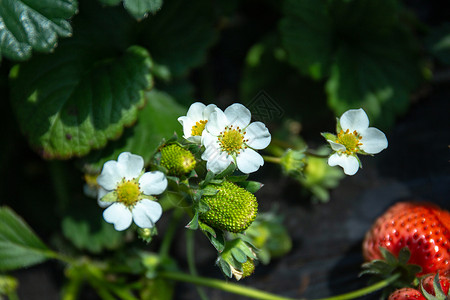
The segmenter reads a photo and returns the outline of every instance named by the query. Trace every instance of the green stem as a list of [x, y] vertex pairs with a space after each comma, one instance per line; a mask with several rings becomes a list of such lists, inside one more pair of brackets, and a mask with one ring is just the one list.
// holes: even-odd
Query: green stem
[[296, 146], [290, 143], [277, 139], [272, 139], [271, 144], [273, 146], [277, 146], [283, 148], [285, 149], [283, 150], [290, 149], [295, 149], [296, 147]]
[[319, 158], [328, 158], [329, 156], [329, 154], [324, 155], [315, 153], [308, 150], [304, 152], [306, 155]]
[[204, 277], [195, 276], [190, 274], [186, 274], [179, 272], [173, 272], [166, 271], [158, 274], [163, 278], [169, 279], [196, 284], [218, 289], [251, 298], [263, 300], [293, 300], [293, 298], [289, 298], [280, 296], [262, 291], [255, 289], [243, 286], [233, 283], [226, 282], [222, 280], [213, 279]]
[[[187, 230], [186, 233], [186, 244], [187, 260], [190, 273], [192, 275], [196, 276], [197, 272], [195, 262], [194, 231], [192, 230]], [[208, 300], [208, 298], [205, 292], [201, 287], [197, 286], [196, 286], [198, 294], [202, 300]]]
[[[201, 285], [222, 290], [228, 292], [256, 299], [267, 300], [293, 300], [295, 299], [280, 296], [266, 292], [232, 283], [227, 282], [220, 280], [202, 277], [176, 272], [167, 272], [169, 271], [158, 274], [163, 278], [192, 283], [197, 285]], [[354, 299], [363, 296], [381, 289], [389, 285], [400, 277], [401, 274], [397, 273], [388, 278], [370, 286], [354, 291], [340, 295], [325, 298], [315, 299], [318, 300], [343, 300]]]
[[168, 228], [164, 236], [164, 238], [161, 245], [159, 253], [161, 257], [163, 257], [168, 256], [171, 244], [173, 240], [175, 233], [176, 233], [177, 225], [183, 215], [183, 211], [184, 210], [176, 208], [178, 209], [174, 209], [172, 215], [170, 223]]
[[269, 162], [279, 164], [281, 163], [281, 159], [280, 157], [268, 156], [264, 155], [263, 157], [266, 162]]
[[384, 280], [378, 282], [370, 286], [354, 291], [340, 295], [325, 298], [315, 299], [318, 300], [341, 300], [354, 299], [363, 296], [381, 289], [389, 285], [396, 280], [402, 275], [398, 273], [397, 273]]

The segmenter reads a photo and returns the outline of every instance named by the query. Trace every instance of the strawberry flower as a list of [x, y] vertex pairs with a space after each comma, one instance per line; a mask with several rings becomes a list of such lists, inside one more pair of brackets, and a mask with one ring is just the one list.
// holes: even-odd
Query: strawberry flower
[[206, 106], [202, 103], [198, 102], [194, 102], [190, 107], [188, 111], [186, 116], [179, 117], [178, 120], [183, 127], [183, 137], [188, 140], [195, 143], [200, 144], [203, 131], [211, 113], [214, 112], [217, 107], [213, 104]]
[[140, 228], [152, 228], [162, 215], [162, 208], [152, 195], [157, 195], [163, 193], [167, 186], [167, 180], [163, 172], [157, 171], [143, 173], [144, 161], [141, 156], [132, 154], [128, 152], [124, 152], [119, 155], [117, 161], [112, 160], [105, 163], [101, 173], [97, 178], [97, 182], [99, 186], [98, 202], [101, 207], [108, 207], [103, 211], [103, 216], [106, 222], [114, 224], [114, 228], [119, 231], [125, 230], [131, 225], [132, 221]]
[[337, 136], [332, 134], [326, 133], [322, 134], [327, 140], [334, 152], [328, 159], [328, 165], [333, 166], [339, 165], [344, 169], [344, 173], [348, 175], [354, 175], [361, 166], [359, 159], [357, 154], [368, 155], [376, 154], [387, 148], [388, 142], [384, 133], [378, 129], [373, 127], [369, 127], [369, 120], [364, 110], [360, 108], [346, 111], [338, 121], [337, 132]]
[[224, 112], [217, 108], [211, 114], [202, 137], [202, 144], [206, 147], [202, 155], [202, 159], [207, 161], [207, 169], [215, 173], [219, 173], [226, 169], [231, 163], [235, 163], [238, 169], [244, 173], [249, 173], [257, 171], [264, 163], [262, 156], [255, 151], [266, 148], [269, 144], [271, 140], [271, 136], [265, 125], [261, 122], [256, 122], [250, 123], [251, 117], [250, 111], [243, 105], [236, 103], [227, 108]]

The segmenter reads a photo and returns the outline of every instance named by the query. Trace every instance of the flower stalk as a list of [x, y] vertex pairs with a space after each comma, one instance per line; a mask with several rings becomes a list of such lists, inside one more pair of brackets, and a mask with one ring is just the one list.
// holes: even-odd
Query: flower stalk
[[[255, 299], [268, 300], [296, 300], [293, 298], [285, 297], [255, 289], [228, 282], [221, 280], [195, 276], [191, 274], [186, 274], [179, 272], [169, 272], [167, 271], [159, 273], [160, 277], [173, 280], [191, 283], [208, 287], [219, 289], [228, 292], [247, 297]], [[397, 273], [386, 279], [364, 288], [340, 295], [330, 297], [315, 299], [318, 300], [346, 300], [355, 299], [374, 292], [386, 287], [399, 278], [401, 274]]]

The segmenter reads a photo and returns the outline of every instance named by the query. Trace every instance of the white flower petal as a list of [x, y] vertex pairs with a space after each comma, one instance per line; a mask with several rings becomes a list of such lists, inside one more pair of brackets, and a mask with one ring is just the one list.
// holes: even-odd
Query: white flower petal
[[191, 119], [192, 120], [197, 121], [202, 120], [203, 116], [203, 112], [205, 108], [205, 106], [204, 104], [199, 102], [194, 102], [190, 107], [187, 113], [187, 117]]
[[130, 180], [138, 177], [141, 173], [144, 166], [144, 160], [141, 156], [133, 154], [129, 152], [124, 152], [119, 155], [117, 162], [118, 160], [118, 168], [120, 168], [122, 175], [128, 180]]
[[102, 172], [101, 173], [97, 178], [97, 182], [99, 185], [107, 190], [114, 190], [119, 182], [121, 181], [124, 176], [121, 169], [116, 161], [110, 160], [112, 161], [107, 161], [103, 166]]
[[141, 189], [145, 195], [158, 195], [162, 193], [166, 190], [168, 183], [164, 173], [163, 173], [159, 171], [153, 171], [151, 172], [147, 172], [144, 174], [142, 176], [139, 180], [139, 184]]
[[237, 156], [236, 160], [238, 169], [242, 172], [248, 174], [256, 171], [264, 164], [264, 160], [260, 154], [253, 150], [249, 148], [242, 150], [240, 154]]
[[205, 129], [210, 133], [215, 136], [217, 136], [222, 132], [224, 131], [225, 127], [229, 125], [227, 118], [224, 113], [220, 109], [216, 108], [214, 112], [212, 112], [206, 125]]
[[187, 139], [191, 136], [192, 132], [192, 126], [195, 125], [195, 121], [194, 123], [192, 120], [185, 116], [181, 116], [183, 117], [179, 117], [178, 120], [183, 127], [183, 137]]
[[105, 208], [111, 205], [113, 203], [109, 202], [101, 201], [101, 198], [110, 192], [112, 192], [100, 187], [99, 188], [97, 192], [97, 201], [99, 206], [103, 208]]
[[367, 153], [372, 154], [376, 154], [387, 148], [388, 144], [387, 138], [386, 137], [384, 133], [378, 129], [373, 127], [371, 127], [361, 132], [362, 137], [360, 141], [361, 141], [362, 145], [361, 144], [360, 148]]
[[264, 123], [260, 122], [252, 122], [245, 130], [246, 133], [244, 138], [249, 140], [245, 143], [252, 148], [257, 149], [263, 149], [267, 147], [270, 143], [271, 141], [271, 136], [267, 128]]
[[348, 129], [352, 132], [355, 130], [359, 133], [364, 130], [368, 128], [369, 124], [369, 120], [367, 115], [364, 110], [360, 108], [361, 109], [352, 109], [347, 111], [341, 116], [340, 120], [340, 124], [342, 128], [344, 131]]
[[235, 103], [225, 109], [224, 113], [228, 121], [228, 124], [232, 124], [235, 126], [239, 126], [240, 128], [244, 128], [248, 126], [250, 124], [251, 118], [251, 113], [244, 105], [237, 103]]
[[162, 209], [161, 205], [157, 202], [146, 199], [143, 199], [136, 204], [132, 211], [133, 220], [136, 225], [142, 228], [149, 228], [153, 227], [155, 223], [159, 220], [162, 214]]
[[[233, 159], [231, 156], [224, 152], [223, 152], [218, 155], [212, 156], [207, 160], [207, 170], [209, 170], [216, 174], [220, 173], [226, 169], [230, 164], [231, 163], [233, 163]], [[203, 155], [202, 158], [203, 160]]]
[[342, 167], [344, 169], [344, 173], [348, 175], [353, 175], [357, 172], [359, 168], [359, 164], [358, 160], [354, 156], [350, 156], [343, 154], [334, 153], [329, 157], [328, 162], [329, 166], [334, 166], [338, 165]]
[[118, 202], [114, 203], [110, 206], [103, 212], [103, 216], [106, 222], [113, 224], [114, 224], [114, 228], [118, 231], [122, 231], [126, 229], [131, 225], [132, 221], [132, 214], [128, 208], [122, 204]]
[[198, 144], [201, 144], [202, 137], [200, 136], [191, 136], [187, 138], [185, 137], [188, 141]]
[[332, 150], [337, 151], [345, 151], [346, 149], [347, 148], [343, 145], [330, 140], [327, 140], [327, 143], [328, 141], [330, 145], [332, 149]]
[[203, 112], [203, 120], [209, 120], [210, 115], [217, 109], [218, 110], [220, 110], [217, 106], [213, 104], [208, 104], [210, 105], [206, 106]]

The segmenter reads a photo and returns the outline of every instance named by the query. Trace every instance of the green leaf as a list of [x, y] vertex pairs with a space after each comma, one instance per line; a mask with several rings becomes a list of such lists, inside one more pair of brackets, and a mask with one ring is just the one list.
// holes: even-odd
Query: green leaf
[[125, 126], [131, 126], [136, 120], [139, 108], [145, 104], [144, 91], [152, 87], [152, 78], [150, 74], [151, 62], [148, 52], [143, 48], [136, 46], [129, 47], [122, 55], [114, 57], [96, 57], [90, 44], [74, 46], [67, 44], [59, 47], [55, 54], [36, 58], [11, 70], [12, 86], [11, 99], [22, 131], [28, 138], [31, 145], [46, 159], [56, 158], [63, 159], [85, 155], [93, 149], [104, 147], [109, 140], [115, 139], [121, 135]]
[[31, 57], [32, 49], [41, 52], [51, 52], [57, 45], [58, 36], [63, 37], [69, 37], [72, 33], [72, 29], [70, 23], [67, 19], [71, 18], [77, 11], [77, 0], [3, 0], [0, 3], [0, 60], [2, 55], [14, 60], [25, 60]]
[[[161, 8], [163, 1], [161, 0], [123, 0], [123, 5], [128, 12], [134, 17], [139, 20], [146, 17], [148, 13], [154, 14]], [[102, 3], [108, 5], [118, 5], [122, 0], [98, 0]]]
[[27, 267], [44, 261], [54, 256], [53, 252], [47, 248], [45, 244], [38, 238], [25, 222], [8, 207], [0, 207], [0, 270], [2, 271], [13, 270], [19, 268]]
[[313, 1], [303, 0], [289, 0], [285, 2], [284, 11], [287, 17], [282, 20], [280, 24], [280, 28], [284, 45], [289, 53], [289, 61], [303, 73], [308, 75], [315, 79], [320, 79], [328, 74], [333, 52], [333, 33], [330, 29], [333, 25], [326, 5], [326, 1], [320, 0]]
[[450, 23], [446, 23], [432, 30], [425, 42], [428, 49], [431, 53], [433, 55], [440, 61], [445, 64], [450, 65]]
[[[269, 121], [276, 122], [287, 122], [286, 117], [301, 121], [302, 125], [306, 126], [310, 128], [323, 128], [324, 120], [329, 120], [332, 115], [331, 111], [326, 108], [326, 95], [323, 88], [323, 83], [315, 81], [303, 75], [299, 74], [298, 70], [290, 65], [287, 61], [287, 54], [285, 49], [281, 46], [280, 35], [276, 32], [271, 32], [264, 37], [261, 41], [251, 47], [247, 54], [245, 67], [243, 71], [240, 89], [240, 97], [252, 113], [253, 118], [265, 122]], [[295, 106], [297, 109], [288, 109]], [[283, 77], [278, 75], [283, 73]]]
[[163, 138], [169, 138], [176, 132], [182, 135], [182, 128], [176, 118], [185, 114], [186, 109], [178, 104], [168, 94], [155, 90], [146, 93], [145, 96], [147, 103], [146, 107], [139, 112], [137, 122], [134, 127], [126, 129], [124, 135], [118, 141], [110, 142], [106, 148], [93, 152], [81, 160], [85, 170], [90, 173], [99, 173], [104, 163], [109, 160], [115, 160], [120, 153], [128, 151], [143, 157], [146, 164], [148, 164], [161, 142]]
[[378, 41], [370, 42], [358, 49], [344, 46], [336, 53], [336, 60], [331, 69], [331, 75], [326, 85], [326, 90], [328, 94], [328, 103], [338, 116], [350, 109], [361, 107], [368, 113], [371, 123], [379, 127], [385, 128], [393, 124], [395, 116], [406, 111], [409, 106], [410, 92], [420, 84], [421, 74], [415, 59], [411, 57], [411, 50], [400, 43], [402, 37], [393, 30], [391, 40]]
[[336, 115], [340, 115], [348, 109], [362, 107], [368, 112], [373, 124], [385, 128], [392, 124], [395, 116], [404, 112], [409, 105], [409, 94], [418, 87], [423, 77], [421, 72], [418, 54], [418, 46], [415, 42], [412, 34], [400, 21], [401, 10], [397, 0], [384, 0], [381, 5], [379, 0], [342, 1], [338, 0], [320, 0], [316, 1], [300, 0], [287, 0], [284, 11], [286, 16], [282, 21], [280, 27], [283, 43], [286, 48], [289, 62], [301, 72], [315, 79], [328, 79], [326, 87], [329, 107], [333, 109]]
[[161, 1], [163, 0], [124, 0], [124, 6], [128, 11], [128, 12], [132, 15], [137, 19], [141, 19], [145, 17], [149, 13], [155, 14], [161, 7], [163, 2]]
[[109, 5], [114, 6], [112, 5], [117, 5], [121, 2], [123, 1], [121, 0], [98, 0], [102, 3], [106, 5]]
[[215, 29], [215, 22], [213, 6], [213, 2], [206, 0], [201, 0], [192, 2], [181, 0], [166, 0], [161, 9], [156, 15], [141, 22], [141, 39], [142, 43], [149, 51], [152, 55], [153, 59], [160, 65], [166, 65], [169, 69], [173, 77], [175, 77], [187, 74], [188, 70], [201, 64], [205, 61], [206, 56], [206, 52], [216, 40], [217, 33]]
[[93, 253], [100, 253], [102, 250], [107, 249], [111, 250], [117, 248], [122, 244], [123, 234], [117, 231], [109, 224], [105, 222], [100, 218], [83, 219], [76, 217], [65, 217], [62, 223], [62, 232], [65, 238], [69, 240], [80, 250], [87, 250]]

